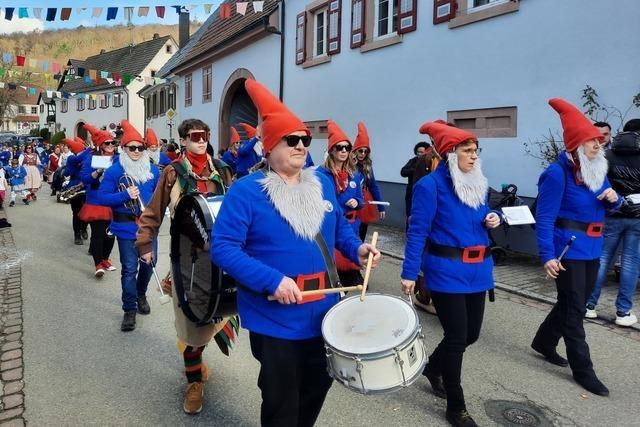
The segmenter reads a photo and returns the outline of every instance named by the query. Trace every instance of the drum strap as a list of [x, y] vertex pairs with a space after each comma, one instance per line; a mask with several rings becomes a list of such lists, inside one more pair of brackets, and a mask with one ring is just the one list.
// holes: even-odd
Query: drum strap
[[320, 231], [315, 235], [314, 239], [319, 248], [321, 252], [326, 265], [330, 284], [331, 288], [342, 287], [342, 285], [339, 278], [334, 260], [331, 256], [325, 241]]

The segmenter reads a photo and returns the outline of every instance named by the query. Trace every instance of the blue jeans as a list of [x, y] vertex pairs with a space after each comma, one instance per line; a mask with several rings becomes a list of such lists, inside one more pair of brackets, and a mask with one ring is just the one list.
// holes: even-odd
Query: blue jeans
[[[137, 298], [145, 296], [149, 281], [152, 275], [152, 267], [139, 260], [139, 253], [134, 244], [136, 240], [117, 238], [120, 256], [121, 270], [122, 302], [122, 307], [124, 311], [133, 311], [137, 310]], [[157, 241], [154, 240], [154, 253], [157, 253]]]
[[640, 255], [640, 219], [611, 217], [606, 220], [604, 228], [604, 243], [600, 261], [600, 265], [595, 287], [587, 303], [596, 306], [599, 299], [602, 287], [606, 279], [608, 269], [616, 254], [617, 247], [622, 239], [622, 248], [620, 282], [619, 289], [615, 305], [618, 312], [627, 313], [632, 309], [633, 297], [638, 279]]

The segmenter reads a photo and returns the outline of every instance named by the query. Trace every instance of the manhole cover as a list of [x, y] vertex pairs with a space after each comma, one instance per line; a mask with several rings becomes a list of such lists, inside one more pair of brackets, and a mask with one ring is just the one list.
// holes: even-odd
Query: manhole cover
[[544, 411], [540, 408], [532, 404], [524, 402], [497, 400], [485, 401], [485, 411], [490, 418], [501, 426], [512, 427], [526, 426], [537, 427], [552, 427], [553, 423], [546, 417]]

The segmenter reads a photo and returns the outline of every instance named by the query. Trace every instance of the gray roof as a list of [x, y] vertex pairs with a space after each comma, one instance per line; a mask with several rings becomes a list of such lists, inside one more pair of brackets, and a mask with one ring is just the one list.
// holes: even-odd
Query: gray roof
[[[89, 57], [84, 61], [71, 60], [73, 66], [76, 67], [83, 62], [86, 70], [86, 75], [89, 75], [89, 70], [105, 71], [114, 72], [122, 74], [130, 74], [132, 78], [139, 75], [160, 50], [171, 36], [164, 36], [134, 45], [125, 47], [93, 56]], [[84, 92], [89, 92], [108, 88], [115, 87], [115, 83], [109, 84], [108, 81], [98, 78], [98, 82], [87, 84], [83, 78], [75, 78], [64, 83], [60, 90], [73, 93]]]

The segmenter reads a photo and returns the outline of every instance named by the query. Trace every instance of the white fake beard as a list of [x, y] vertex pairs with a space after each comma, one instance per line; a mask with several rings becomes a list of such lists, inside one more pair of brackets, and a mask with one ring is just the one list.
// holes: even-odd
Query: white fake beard
[[299, 185], [289, 185], [276, 173], [272, 171], [267, 172], [266, 177], [259, 180], [259, 182], [274, 206], [283, 219], [289, 224], [297, 236], [306, 240], [314, 240], [315, 235], [320, 231], [324, 218], [325, 212], [321, 182], [312, 170], [302, 170]]
[[580, 171], [582, 179], [586, 186], [593, 192], [597, 192], [602, 186], [608, 171], [608, 162], [604, 155], [604, 150], [599, 150], [596, 158], [592, 160], [587, 157], [584, 151], [584, 147], [580, 146], [577, 150], [578, 157], [580, 162]]
[[158, 165], [160, 161], [160, 149], [155, 150], [155, 151], [148, 149], [145, 151], [148, 152], [150, 160], [154, 163], [152, 164]]
[[452, 178], [454, 190], [456, 194], [462, 203], [470, 207], [475, 209], [484, 204], [488, 193], [488, 180], [483, 174], [481, 168], [481, 162], [480, 158], [477, 159], [472, 170], [465, 173], [459, 169], [457, 156], [454, 151], [448, 155], [447, 163]]
[[132, 178], [134, 182], [142, 184], [153, 178], [153, 175], [151, 171], [151, 167], [148, 150], [145, 150], [139, 160], [134, 160], [130, 158], [128, 154], [124, 152], [124, 149], [120, 148], [119, 151], [120, 153], [119, 160], [126, 174]]

